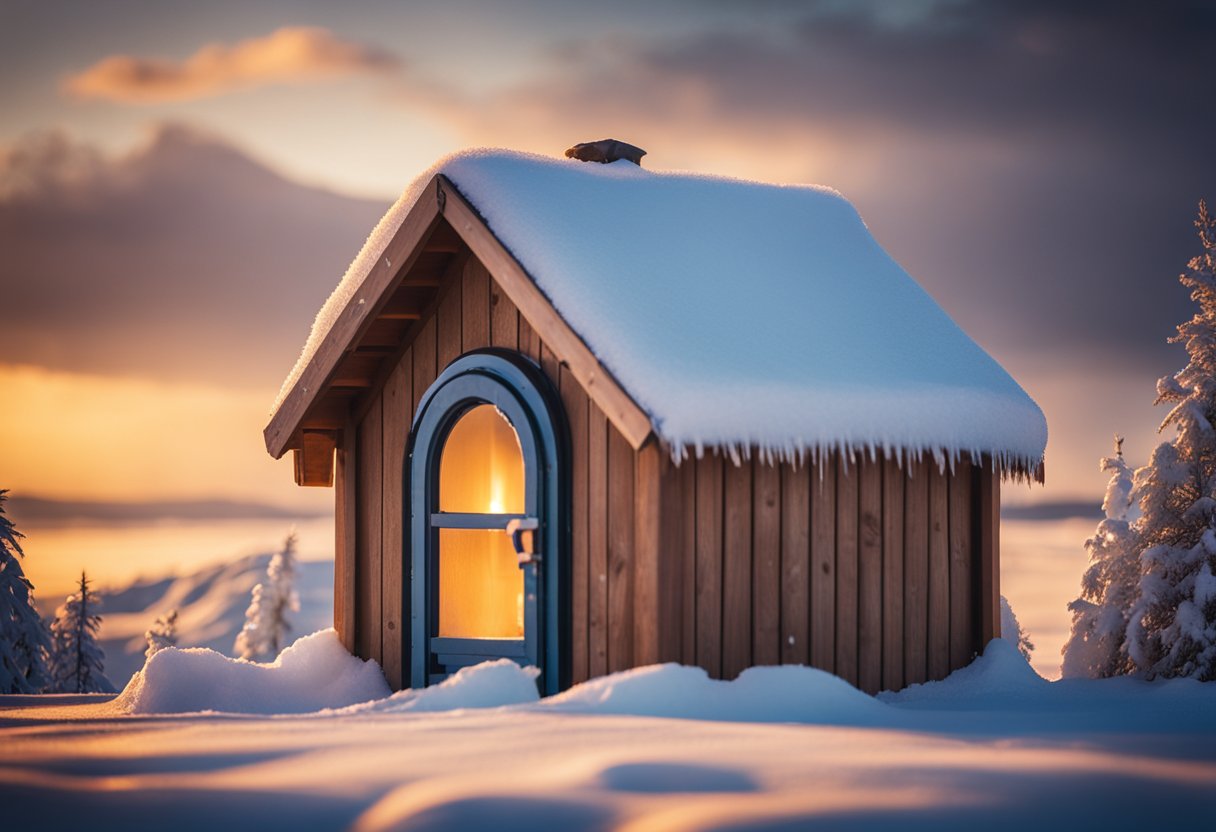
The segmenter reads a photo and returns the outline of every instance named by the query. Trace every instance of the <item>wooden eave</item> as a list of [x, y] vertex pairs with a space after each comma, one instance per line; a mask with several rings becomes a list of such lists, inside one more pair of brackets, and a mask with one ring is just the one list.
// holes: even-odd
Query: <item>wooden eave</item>
[[314, 354], [263, 430], [266, 447], [273, 458], [302, 448], [304, 433], [339, 433], [345, 426], [353, 406], [380, 382], [433, 309], [454, 265], [469, 251], [483, 263], [510, 300], [636, 451], [653, 435], [650, 420], [555, 309], [539, 287], [450, 180], [439, 173], [426, 187], [355, 293], [341, 311]]

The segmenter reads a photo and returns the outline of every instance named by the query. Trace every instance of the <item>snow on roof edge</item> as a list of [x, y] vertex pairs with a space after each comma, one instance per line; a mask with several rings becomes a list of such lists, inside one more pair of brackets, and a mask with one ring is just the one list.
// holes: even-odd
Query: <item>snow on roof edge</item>
[[[803, 417], [801, 425], [787, 424], [785, 432], [769, 430], [749, 436], [700, 432], [697, 438], [688, 438], [687, 432], [656, 418], [653, 410], [638, 402], [651, 419], [656, 434], [666, 442], [676, 463], [710, 449], [722, 452], [737, 463], [754, 455], [761, 460], [816, 461], [828, 453], [839, 452], [845, 460], [888, 458], [902, 465], [904, 459], [932, 458], [943, 470], [968, 455], [973, 460], [989, 457], [1004, 477], [1042, 481], [1047, 424], [1039, 406], [1018, 386], [1029, 407], [1024, 415], [1039, 428], [1011, 443], [1010, 437], [984, 436], [956, 437], [954, 441], [941, 441], [927, 424], [878, 440], [875, 435], [861, 436], [849, 428], [848, 418], [816, 421]], [[315, 318], [301, 354], [279, 390], [270, 412], [276, 412], [298, 381], [344, 307], [355, 296], [431, 180], [459, 162], [501, 155], [524, 161], [566, 164], [566, 160], [505, 149], [475, 148], [446, 155], [413, 180], [382, 217]], [[815, 190], [838, 198], [856, 210], [839, 191], [824, 186], [750, 183], [779, 188]], [[666, 171], [662, 172], [724, 182], [748, 183], [741, 179], [697, 172]], [[470, 193], [461, 188], [458, 176], [452, 182], [481, 214]], [[806, 430], [806, 424], [818, 424], [815, 431]], [[549, 296], [544, 286], [537, 285], [544, 296]], [[637, 399], [625, 384], [621, 387]], [[505, 248], [512, 248], [499, 237]], [[996, 405], [1008, 406], [1007, 400]]]

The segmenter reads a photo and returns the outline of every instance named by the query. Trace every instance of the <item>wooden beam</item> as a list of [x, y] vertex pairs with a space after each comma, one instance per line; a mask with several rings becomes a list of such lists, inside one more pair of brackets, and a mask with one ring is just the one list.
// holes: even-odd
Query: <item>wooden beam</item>
[[722, 665], [722, 679], [732, 679], [752, 664], [752, 571], [752, 547], [753, 481], [752, 460], [744, 459], [737, 465], [728, 460], [723, 470]]
[[780, 466], [782, 481], [780, 490], [782, 503], [780, 511], [781, 537], [780, 618], [781, 664], [809, 664], [811, 660], [810, 644], [811, 580], [811, 490], [816, 471], [812, 466], [784, 463]]
[[[336, 395], [332, 394], [316, 404], [301, 423], [301, 430], [325, 430], [340, 431], [344, 429], [350, 414], [351, 397], [347, 395]], [[299, 447], [298, 436], [296, 441], [290, 447]]]
[[428, 240], [425, 247], [427, 252], [448, 253], [459, 253], [465, 249], [463, 242], [457, 234], [448, 226], [442, 226]]
[[607, 525], [608, 589], [608, 639], [607, 650], [608, 672], [618, 672], [636, 666], [634, 659], [634, 571], [635, 567], [634, 544], [634, 453], [620, 433], [608, 428], [608, 480], [609, 484]]
[[580, 383], [634, 450], [640, 449], [652, 435], [650, 419], [599, 362], [579, 336], [556, 311], [526, 271], [494, 235], [477, 212], [446, 177], [438, 175], [436, 185], [444, 216], [481, 262], [487, 267], [504, 291], [547, 346], [552, 349], [559, 361], [568, 365]]
[[810, 473], [811, 502], [810, 659], [812, 666], [831, 673], [835, 673], [835, 606], [837, 577], [836, 572], [836, 474], [837, 454], [823, 453]]
[[975, 548], [972, 537], [973, 513], [971, 462], [966, 458], [956, 462], [949, 478], [949, 516], [950, 670], [958, 669], [969, 663], [977, 651], [975, 640], [975, 620], [977, 612], [974, 603], [972, 565]]
[[638, 666], [680, 660], [683, 618], [680, 581], [682, 564], [677, 556], [683, 545], [682, 491], [683, 477], [672, 461], [670, 451], [658, 441], [647, 445], [636, 455], [634, 496], [635, 500], [634, 627], [634, 664]]
[[943, 679], [950, 671], [949, 621], [950, 613], [948, 490], [947, 474], [942, 471], [935, 462], [929, 465], [929, 571], [928, 594], [928, 639], [927, 670], [929, 681]]
[[664, 561], [661, 534], [662, 462], [658, 443], [650, 443], [638, 453], [634, 470], [635, 521], [633, 606], [634, 628], [633, 660], [638, 665], [656, 664], [660, 661], [659, 639], [661, 631], [668, 623], [668, 617], [678, 615], [678, 610], [663, 608], [661, 569]]
[[363, 388], [370, 387], [379, 370], [384, 355], [374, 354], [369, 355], [354, 352], [350, 352], [343, 357], [334, 371], [330, 383], [331, 387]]
[[883, 623], [883, 460], [861, 458], [856, 469], [859, 476], [858, 564], [858, 688], [873, 695], [882, 689], [883, 652], [882, 647]]
[[602, 676], [608, 672], [608, 571], [609, 567], [607, 530], [608, 524], [608, 421], [600, 408], [591, 402], [588, 409], [588, 507], [589, 561], [590, 567], [588, 613], [588, 673], [590, 677]]
[[[750, 581], [752, 597], [752, 663], [759, 666], [781, 664], [781, 636], [782, 587], [781, 582], [782, 516], [781, 489], [781, 468], [756, 458], [753, 470], [752, 576]], [[793, 580], [805, 582], [805, 566], [801, 566]], [[799, 521], [798, 528], [802, 528], [809, 517], [809, 511]], [[805, 644], [801, 634], [796, 643]]]
[[343, 646], [351, 653], [355, 650], [356, 566], [356, 522], [357, 434], [353, 421], [347, 421], [336, 456], [334, 593], [334, 627]]
[[976, 517], [979, 565], [979, 596], [978, 603], [980, 651], [993, 639], [1000, 637], [1000, 564], [999, 560], [1000, 508], [1000, 475], [990, 458], [985, 458], [983, 464], [974, 466], [975, 480], [973, 491], [977, 498], [975, 507]]
[[405, 288], [436, 288], [441, 284], [442, 278], [440, 277], [428, 275], [408, 275], [402, 281], [401, 286]]
[[907, 473], [897, 460], [888, 458], [883, 462], [882, 531], [882, 582], [883, 616], [882, 653], [883, 657], [882, 686], [885, 690], [897, 691], [904, 687], [904, 543], [905, 515], [904, 492]]
[[842, 453], [837, 457], [836, 506], [835, 666], [833, 672], [853, 685], [858, 687], [858, 636], [859, 486], [860, 474], [858, 461], [849, 459]]
[[301, 447], [293, 450], [295, 481], [297, 485], [315, 487], [332, 487], [334, 483], [334, 459], [337, 442], [337, 433], [329, 431], [303, 431], [301, 439]]
[[387, 302], [395, 285], [420, 256], [423, 243], [439, 223], [438, 180], [433, 180], [424, 190], [385, 249], [374, 261], [361, 283], [360, 290], [352, 294], [307, 365], [274, 413], [263, 433], [266, 447], [271, 456], [277, 459], [286, 451], [296, 430], [314, 404], [329, 386], [329, 382], [347, 349], [358, 342], [358, 336], [376, 317]]
[[923, 460], [907, 459], [904, 466], [905, 476], [904, 557], [904, 684], [917, 684], [927, 681], [929, 562], [929, 466], [934, 463]]
[[695, 539], [696, 555], [695, 593], [696, 663], [714, 678], [722, 678], [722, 585], [723, 569], [722, 534], [723, 472], [724, 458], [716, 453], [706, 453], [696, 461], [695, 507], [696, 519]]

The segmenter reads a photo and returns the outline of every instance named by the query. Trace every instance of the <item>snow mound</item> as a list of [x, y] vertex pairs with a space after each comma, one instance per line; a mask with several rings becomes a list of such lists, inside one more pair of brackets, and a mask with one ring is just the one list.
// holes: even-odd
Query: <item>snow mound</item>
[[456, 185], [564, 318], [649, 417], [676, 457], [708, 447], [794, 458], [840, 449], [892, 456], [931, 454], [941, 465], [963, 453], [989, 454], [1009, 469], [1034, 470], [1042, 459], [1048, 431], [1042, 411], [996, 361], [981, 349], [876, 241], [853, 206], [835, 190], [813, 186], [786, 186], [644, 169], [625, 161], [603, 165], [495, 150], [468, 150], [443, 159], [415, 181], [385, 215], [317, 317], [301, 356], [279, 392], [278, 408], [347, 304], [359, 296], [364, 280], [432, 177], [441, 172]]
[[[201, 647], [227, 654], [243, 625], [253, 586], [264, 579], [271, 554], [258, 554], [203, 568], [190, 574], [149, 580], [141, 579], [125, 587], [99, 591], [104, 613], [100, 633], [100, 643], [106, 654], [106, 675], [120, 688], [144, 665], [146, 644], [145, 632], [155, 619], [173, 609], [179, 610], [176, 625], [179, 647]], [[333, 619], [333, 563], [329, 561], [302, 561], [297, 563], [296, 589], [300, 599], [300, 611], [292, 615], [291, 637], [312, 633], [330, 626]]]
[[869, 722], [883, 716], [887, 707], [830, 673], [803, 666], [757, 667], [747, 669], [732, 681], [712, 680], [703, 668], [671, 664], [642, 667], [591, 680], [540, 702], [538, 709], [564, 712], [664, 717], [715, 721], [815, 723], [820, 724]]
[[1023, 704], [1033, 698], [1047, 696], [1053, 684], [1037, 674], [1014, 643], [1004, 638], [996, 638], [989, 642], [982, 655], [966, 666], [955, 671], [944, 680], [912, 685], [899, 692], [879, 694], [879, 699], [890, 704], [915, 707], [923, 706], [962, 709], [973, 707], [989, 709], [1002, 705]]
[[383, 713], [426, 712], [490, 708], [536, 702], [539, 698], [536, 681], [539, 671], [534, 667], [522, 667], [508, 659], [499, 659], [460, 669], [440, 684], [418, 690], [412, 689], [402, 690], [383, 700], [356, 705], [343, 709], [341, 713]]
[[340, 643], [334, 630], [327, 629], [302, 638], [284, 650], [274, 663], [264, 664], [229, 658], [207, 648], [168, 648], [153, 654], [142, 670], [134, 675], [115, 703], [121, 710], [134, 714], [212, 712], [263, 714], [305, 713], [388, 697], [389, 689], [376, 662], [354, 658]]

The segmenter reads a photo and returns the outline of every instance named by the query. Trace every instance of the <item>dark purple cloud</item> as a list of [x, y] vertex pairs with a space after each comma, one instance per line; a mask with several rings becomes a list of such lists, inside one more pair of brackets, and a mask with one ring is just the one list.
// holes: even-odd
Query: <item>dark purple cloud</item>
[[1199, 198], [1216, 199], [1216, 169], [1211, 150], [1216, 110], [1210, 106], [1212, 57], [1216, 52], [1216, 5], [1196, 2], [1050, 2], [1046, 0], [979, 0], [931, 5], [897, 23], [874, 13], [875, 4], [819, 3], [781, 6], [792, 26], [753, 26], [667, 38], [615, 36], [572, 43], [554, 51], [551, 68], [527, 81], [479, 95], [418, 81], [406, 97], [460, 128], [472, 141], [561, 146], [610, 134], [643, 145], [655, 166], [701, 167], [711, 159], [746, 155], [789, 179], [811, 177], [844, 190], [891, 252], [984, 344], [1002, 354], [1038, 353], [1030, 361], [1096, 360], [1167, 369], [1180, 355], [1164, 341], [1189, 311], [1175, 277], [1196, 248], [1190, 224]]
[[113, 161], [56, 133], [32, 137], [0, 156], [0, 283], [3, 287], [5, 323], [0, 329], [0, 354], [6, 362], [30, 363], [62, 369], [121, 373], [266, 386], [268, 393], [290, 367], [314, 315], [385, 206], [291, 183], [223, 142], [182, 127], [166, 127], [143, 150]]

